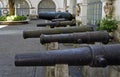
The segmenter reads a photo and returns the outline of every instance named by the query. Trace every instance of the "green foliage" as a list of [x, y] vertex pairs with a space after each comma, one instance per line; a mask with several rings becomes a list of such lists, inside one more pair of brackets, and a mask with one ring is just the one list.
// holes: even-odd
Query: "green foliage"
[[0, 21], [6, 21], [6, 17], [8, 16], [0, 16]]
[[27, 19], [27, 17], [23, 16], [16, 16], [13, 21], [23, 21]]
[[99, 23], [97, 30], [105, 30], [109, 32], [112, 32], [117, 29], [118, 25], [118, 21], [114, 19], [107, 17], [106, 17], [102, 19]]
[[27, 17], [25, 16], [0, 16], [0, 21], [23, 21], [27, 19]]

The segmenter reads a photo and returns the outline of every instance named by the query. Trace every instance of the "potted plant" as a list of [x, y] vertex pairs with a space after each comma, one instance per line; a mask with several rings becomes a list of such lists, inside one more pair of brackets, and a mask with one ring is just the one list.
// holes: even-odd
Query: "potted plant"
[[26, 16], [22, 16], [13, 15], [9, 16], [0, 16], [0, 25], [4, 25], [2, 24], [8, 25], [21, 24], [23, 24], [28, 23], [27, 18]]

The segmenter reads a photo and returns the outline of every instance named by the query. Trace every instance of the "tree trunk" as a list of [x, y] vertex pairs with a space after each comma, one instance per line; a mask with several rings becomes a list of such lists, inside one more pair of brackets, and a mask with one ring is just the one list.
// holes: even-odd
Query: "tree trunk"
[[9, 0], [8, 3], [9, 3], [9, 7], [10, 15], [14, 15], [15, 13], [15, 11], [14, 2], [15, 4], [14, 0]]

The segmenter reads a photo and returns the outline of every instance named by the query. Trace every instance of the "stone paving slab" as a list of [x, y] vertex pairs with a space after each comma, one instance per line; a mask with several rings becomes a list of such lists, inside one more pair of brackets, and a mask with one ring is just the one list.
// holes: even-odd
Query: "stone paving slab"
[[[45, 48], [40, 45], [39, 40], [40, 39], [30, 39], [24, 40], [22, 36], [22, 31], [25, 30], [30, 30], [35, 29], [33, 30], [37, 29], [34, 25], [30, 24], [28, 26], [28, 24], [26, 25], [12, 26], [8, 26], [0, 29], [0, 77], [40, 77], [38, 74], [42, 75], [41, 76], [41, 77], [45, 77], [44, 74], [44, 67], [38, 67], [40, 68], [34, 67], [15, 67], [14, 62], [14, 58], [15, 54], [24, 53], [32, 53], [30, 52], [34, 53], [42, 51], [45, 51]], [[37, 71], [38, 70], [40, 71]]]

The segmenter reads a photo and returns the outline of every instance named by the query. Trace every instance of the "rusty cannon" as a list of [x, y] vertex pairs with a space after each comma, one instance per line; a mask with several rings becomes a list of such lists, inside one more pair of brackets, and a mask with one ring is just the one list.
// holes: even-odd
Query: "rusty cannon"
[[107, 44], [108, 43], [111, 38], [112, 40], [112, 38], [107, 31], [93, 31], [95, 32], [90, 31], [92, 32], [87, 32], [75, 33], [63, 34], [59, 34], [47, 35], [43, 34], [40, 36], [40, 40], [41, 44], [50, 43], [51, 42], [66, 43], [78, 43], [79, 44], [83, 43], [87, 43], [102, 42], [103, 44]]
[[57, 64], [67, 64], [71, 66], [83, 66], [88, 65], [92, 67], [106, 67], [108, 65], [117, 65], [115, 66], [120, 65], [120, 44], [113, 44], [109, 45], [94, 45], [78, 48], [73, 49], [59, 50], [55, 50], [47, 52], [35, 53], [17, 54], [15, 57], [15, 66], [53, 66]]
[[43, 27], [50, 26], [50, 28], [59, 27], [65, 27], [69, 25], [70, 26], [76, 26], [76, 21], [74, 20], [70, 21], [61, 21], [53, 22], [43, 23], [37, 24], [37, 27]]
[[38, 14], [38, 18], [41, 19], [49, 20], [58, 19], [62, 19], [71, 21], [72, 19], [76, 19], [75, 18], [71, 13], [67, 12], [41, 12]]
[[56, 28], [52, 29], [54, 28], [50, 29], [44, 29], [40, 30], [28, 31], [23, 31], [23, 37], [24, 39], [31, 38], [39, 38], [41, 34], [55, 34], [68, 33], [79, 32], [92, 31], [93, 31], [93, 27], [83, 26], [79, 26], [81, 27], [70, 27], [60, 28]]

